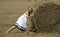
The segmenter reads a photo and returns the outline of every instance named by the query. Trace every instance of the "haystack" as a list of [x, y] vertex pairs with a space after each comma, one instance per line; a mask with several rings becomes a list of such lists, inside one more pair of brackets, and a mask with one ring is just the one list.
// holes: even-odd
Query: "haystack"
[[43, 5], [39, 6], [38, 7], [34, 13], [34, 15], [33, 19], [34, 25], [38, 32], [58, 32], [59, 31], [60, 33], [60, 5], [58, 5], [51, 3], [44, 3]]

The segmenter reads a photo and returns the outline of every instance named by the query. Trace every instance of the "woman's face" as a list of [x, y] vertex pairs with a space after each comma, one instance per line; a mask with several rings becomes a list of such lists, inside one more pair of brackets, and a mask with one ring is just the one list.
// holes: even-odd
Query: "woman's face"
[[31, 7], [29, 7], [28, 10], [29, 13], [32, 13], [33, 12], [33, 8]]

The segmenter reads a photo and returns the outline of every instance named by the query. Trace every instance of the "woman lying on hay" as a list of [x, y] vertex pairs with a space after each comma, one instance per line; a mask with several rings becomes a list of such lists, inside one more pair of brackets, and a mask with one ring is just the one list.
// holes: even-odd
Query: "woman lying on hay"
[[30, 7], [28, 7], [28, 9], [24, 14], [20, 16], [14, 26], [13, 26], [5, 32], [8, 33], [14, 29], [17, 28], [21, 30], [22, 31], [26, 31], [27, 25], [27, 20], [33, 16], [34, 15], [30, 15], [33, 13], [33, 9], [30, 5]]

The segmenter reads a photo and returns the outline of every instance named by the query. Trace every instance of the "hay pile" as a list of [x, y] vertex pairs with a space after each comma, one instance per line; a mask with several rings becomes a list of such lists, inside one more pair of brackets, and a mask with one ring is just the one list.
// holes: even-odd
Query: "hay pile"
[[34, 14], [33, 20], [34, 22], [35, 28], [36, 28], [38, 32], [54, 32], [59, 31], [60, 33], [60, 5], [58, 5], [51, 3], [46, 3], [42, 5], [37, 8]]

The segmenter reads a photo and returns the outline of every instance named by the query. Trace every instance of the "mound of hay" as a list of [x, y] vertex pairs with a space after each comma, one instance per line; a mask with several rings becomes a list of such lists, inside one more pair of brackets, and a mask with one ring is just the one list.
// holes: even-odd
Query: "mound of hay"
[[51, 3], [46, 3], [42, 5], [37, 8], [34, 14], [34, 17], [33, 17], [35, 28], [36, 28], [38, 32], [53, 32], [60, 31], [60, 5], [58, 5]]

